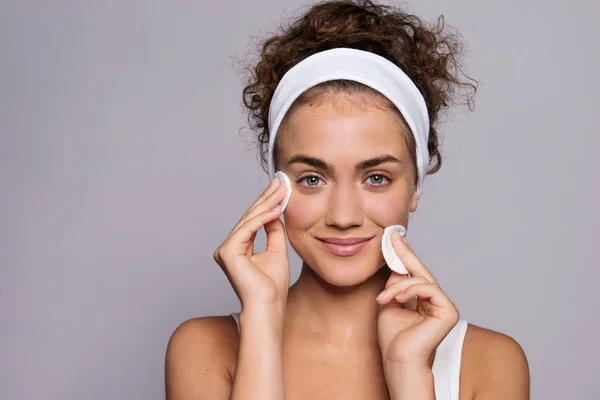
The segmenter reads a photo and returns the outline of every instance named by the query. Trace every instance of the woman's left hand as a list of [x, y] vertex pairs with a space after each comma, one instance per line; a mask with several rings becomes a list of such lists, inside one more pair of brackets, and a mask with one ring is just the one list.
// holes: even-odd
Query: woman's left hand
[[392, 273], [386, 284], [385, 290], [378, 296], [377, 301], [380, 305], [378, 321], [378, 332], [379, 342], [385, 367], [431, 368], [435, 351], [438, 346], [459, 320], [459, 311], [449, 298], [442, 290], [428, 269], [417, 257], [411, 248], [398, 233], [393, 233], [392, 238], [392, 245], [411, 276]]

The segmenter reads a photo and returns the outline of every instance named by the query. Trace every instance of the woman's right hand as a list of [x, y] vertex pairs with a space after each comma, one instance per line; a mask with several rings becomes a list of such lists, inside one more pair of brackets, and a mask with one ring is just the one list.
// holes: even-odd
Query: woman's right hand
[[[287, 248], [283, 223], [279, 219], [282, 210], [276, 205], [284, 198], [285, 190], [282, 186], [280, 181], [276, 178], [242, 217], [225, 240], [214, 252], [214, 259], [220, 265], [233, 287], [242, 304], [242, 308], [251, 307], [284, 307], [286, 302], [290, 278], [290, 271]], [[267, 238], [267, 249], [261, 252], [254, 253], [254, 241], [257, 231], [264, 226]]]

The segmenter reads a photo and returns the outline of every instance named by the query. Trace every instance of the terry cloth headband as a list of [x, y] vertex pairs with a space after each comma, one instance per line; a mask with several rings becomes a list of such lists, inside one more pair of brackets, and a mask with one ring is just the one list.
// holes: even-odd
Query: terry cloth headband
[[417, 189], [417, 196], [420, 196], [429, 161], [429, 155], [427, 146], [429, 133], [429, 119], [425, 100], [412, 80], [397, 66], [385, 58], [371, 52], [348, 48], [337, 48], [316, 53], [306, 58], [297, 64], [284, 74], [275, 91], [270, 106], [268, 124], [270, 134], [268, 152], [269, 173], [272, 180], [276, 174], [273, 153], [277, 131], [287, 112], [297, 98], [308, 89], [326, 81], [339, 80], [347, 80], [359, 82], [379, 92], [392, 102], [404, 117], [415, 139], [416, 145], [416, 161], [419, 179]]

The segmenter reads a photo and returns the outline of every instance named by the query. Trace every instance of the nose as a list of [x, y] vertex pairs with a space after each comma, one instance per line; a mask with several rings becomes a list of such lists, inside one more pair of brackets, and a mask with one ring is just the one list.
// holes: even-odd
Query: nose
[[336, 227], [341, 229], [345, 229], [356, 226], [361, 226], [363, 223], [363, 212], [362, 201], [359, 195], [357, 188], [350, 184], [345, 185], [341, 184], [337, 184], [331, 191], [327, 212], [325, 218], [326, 225]]

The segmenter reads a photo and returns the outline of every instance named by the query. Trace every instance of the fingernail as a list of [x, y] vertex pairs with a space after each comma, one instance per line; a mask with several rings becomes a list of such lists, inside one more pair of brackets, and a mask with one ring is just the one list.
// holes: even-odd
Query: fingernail
[[274, 186], [276, 182], [276, 181], [280, 180], [278, 178], [274, 178], [271, 182], [269, 186]]
[[376, 300], [382, 300], [387, 294], [386, 290], [382, 291], [376, 298]]
[[403, 238], [398, 231], [396, 231], [392, 233], [392, 236], [395, 236], [399, 241], [403, 241]]

